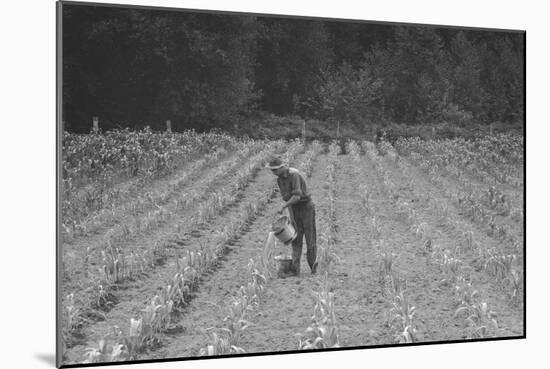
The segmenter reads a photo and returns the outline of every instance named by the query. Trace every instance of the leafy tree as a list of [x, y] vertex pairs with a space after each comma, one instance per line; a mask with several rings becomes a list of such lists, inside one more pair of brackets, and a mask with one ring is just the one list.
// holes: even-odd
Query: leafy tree
[[279, 114], [290, 114], [300, 109], [299, 102], [304, 100], [312, 94], [312, 90], [318, 76], [325, 67], [331, 62], [332, 52], [329, 47], [329, 41], [327, 32], [323, 23], [318, 21], [291, 19], [267, 18], [259, 18], [261, 25], [261, 30], [259, 34], [256, 73], [256, 84], [262, 93], [261, 108]]

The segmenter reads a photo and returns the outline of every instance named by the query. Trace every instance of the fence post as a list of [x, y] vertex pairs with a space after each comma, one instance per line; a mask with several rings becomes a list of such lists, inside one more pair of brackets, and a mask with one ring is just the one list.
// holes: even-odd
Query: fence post
[[166, 131], [170, 133], [172, 132], [171, 127], [171, 120], [166, 120]]
[[340, 137], [340, 121], [338, 121], [337, 124], [337, 131], [336, 136], [338, 140]]
[[98, 133], [99, 131], [99, 119], [96, 115], [94, 118], [93, 116], [93, 131], [94, 133]]
[[303, 120], [303, 128], [302, 133], [304, 146], [306, 143], [306, 122], [307, 121]]

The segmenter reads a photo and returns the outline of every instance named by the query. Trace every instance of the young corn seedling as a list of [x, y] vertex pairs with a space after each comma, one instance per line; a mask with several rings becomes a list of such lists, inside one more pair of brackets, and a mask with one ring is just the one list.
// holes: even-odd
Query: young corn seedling
[[494, 332], [498, 329], [498, 324], [495, 318], [496, 314], [489, 310], [486, 302], [475, 302], [474, 304], [459, 307], [455, 313], [455, 317], [466, 316], [464, 320], [469, 325], [469, 331], [468, 338], [483, 338], [491, 336], [494, 336]]
[[250, 274], [252, 278], [252, 285], [254, 288], [258, 296], [264, 291], [267, 281], [266, 277], [262, 274], [260, 272], [256, 264], [258, 264], [253, 260], [255, 259], [250, 259], [248, 265], [248, 269]]
[[371, 214], [370, 199], [370, 194], [367, 189], [366, 186], [362, 185], [360, 189], [360, 191], [362, 202], [363, 208], [365, 209], [366, 215], [370, 215]]
[[396, 271], [392, 269], [392, 271], [388, 274], [382, 275], [379, 282], [380, 282], [382, 294], [391, 300], [402, 291], [405, 290], [405, 286], [406, 282]]
[[322, 241], [319, 245], [318, 256], [317, 254], [318, 270], [321, 272], [329, 273], [331, 265], [341, 262], [338, 256], [334, 251], [334, 245], [336, 244], [336, 240], [329, 234], [324, 233], [320, 236]]
[[97, 347], [90, 347], [86, 349], [86, 354], [87, 359], [83, 361], [84, 364], [93, 363], [98, 363], [107, 361], [111, 361], [111, 351], [106, 343], [104, 338], [98, 341]]
[[[229, 308], [229, 313], [224, 319], [225, 326], [218, 331], [223, 334], [225, 337], [213, 336], [214, 342], [210, 346], [216, 349], [216, 343], [222, 343], [226, 340], [227, 345], [222, 347], [224, 347], [230, 351], [231, 346], [238, 348], [238, 344], [244, 332], [251, 324], [246, 318], [247, 312], [252, 310], [255, 303], [256, 295], [250, 296], [249, 294], [256, 293], [242, 286], [240, 287], [237, 297], [234, 297], [232, 303]], [[208, 352], [208, 348], [204, 352]]]
[[415, 224], [417, 224], [418, 219], [417, 214], [415, 210], [411, 208], [408, 208], [408, 212], [407, 217], [408, 222], [411, 227]]
[[513, 265], [517, 258], [517, 255], [511, 254], [505, 255], [495, 248], [492, 248], [486, 251], [488, 256], [486, 259], [484, 269], [490, 274], [496, 276], [497, 280], [501, 281], [505, 280], [508, 275], [510, 275], [513, 267]]
[[392, 272], [392, 268], [395, 258], [396, 260], [397, 254], [389, 252], [384, 252], [382, 253], [383, 265], [383, 274], [386, 276], [391, 276]]
[[415, 307], [410, 304], [407, 297], [402, 289], [394, 296], [392, 303], [392, 307], [390, 310], [390, 315], [389, 326], [392, 327], [397, 328], [398, 332], [395, 336], [398, 343], [411, 343], [416, 341], [416, 334], [417, 332], [413, 325], [413, 320], [415, 313]]
[[220, 331], [224, 332], [227, 336], [229, 343], [237, 348], [245, 330], [253, 324], [243, 318], [243, 316], [239, 316], [239, 314], [233, 315], [234, 311], [232, 309], [230, 315], [225, 318], [224, 321], [226, 325], [222, 328], [220, 328]]
[[111, 246], [106, 249], [101, 251], [103, 262], [102, 270], [104, 278], [111, 284], [119, 282], [121, 278], [121, 264], [117, 254], [116, 254]]
[[471, 282], [466, 281], [466, 279], [462, 276], [458, 276], [454, 288], [454, 295], [456, 303], [464, 306], [472, 305], [476, 300], [479, 295], [478, 291], [473, 288]]
[[67, 295], [63, 303], [63, 324], [62, 335], [64, 343], [67, 344], [70, 342], [70, 338], [80, 329], [85, 320], [82, 316], [80, 310], [75, 306], [74, 297], [74, 293], [70, 293], [72, 294]]
[[413, 228], [413, 234], [419, 239], [423, 239], [426, 235], [428, 230], [428, 226], [427, 223], [423, 222], [414, 227]]
[[515, 270], [511, 270], [510, 275], [504, 279], [504, 285], [510, 289], [510, 293], [508, 295], [512, 301], [519, 301], [521, 298], [521, 293], [523, 290], [523, 285], [524, 281], [523, 277], [523, 273], [519, 272]]
[[92, 307], [96, 309], [104, 310], [105, 311], [109, 310], [116, 301], [113, 295], [109, 292], [111, 284], [106, 280], [97, 280], [93, 286], [93, 296]]
[[199, 356], [209, 356], [229, 354], [236, 354], [245, 353], [245, 350], [235, 345], [231, 345], [228, 338], [220, 336], [215, 332], [211, 332], [212, 338], [211, 344], [208, 344], [206, 348], [201, 348], [199, 352]]
[[[338, 335], [338, 328], [336, 324], [334, 297], [334, 293], [331, 292], [328, 284], [328, 274], [325, 274], [324, 281], [319, 292], [314, 292], [315, 303], [311, 326], [307, 328], [305, 334], [299, 334], [299, 349], [315, 349], [340, 347]], [[308, 337], [303, 339], [304, 335]]]
[[403, 278], [394, 270], [390, 275], [390, 289], [391, 295], [395, 296], [401, 294], [406, 288], [406, 280]]
[[376, 216], [372, 217], [371, 225], [373, 232], [375, 238], [378, 239], [381, 237], [381, 233], [382, 231], [379, 222], [378, 223]]
[[159, 335], [162, 330], [166, 329], [170, 321], [170, 315], [173, 305], [173, 301], [163, 301], [157, 294], [151, 301], [142, 311], [141, 319], [142, 323], [141, 331], [142, 341], [147, 347], [154, 347], [160, 343], [160, 339]]
[[474, 238], [474, 234], [472, 230], [468, 230], [463, 233], [462, 237], [463, 241], [463, 245], [466, 250], [474, 250], [477, 246], [475, 241]]
[[444, 279], [443, 278], [442, 282], [454, 282], [458, 278], [460, 270], [462, 264], [461, 260], [450, 256], [446, 253], [443, 254], [443, 259], [440, 265], [442, 272], [448, 277]]

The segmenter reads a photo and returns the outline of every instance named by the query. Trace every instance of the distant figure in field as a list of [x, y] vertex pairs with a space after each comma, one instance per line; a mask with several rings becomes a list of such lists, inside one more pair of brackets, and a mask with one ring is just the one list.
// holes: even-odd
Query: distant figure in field
[[271, 160], [267, 166], [277, 178], [277, 182], [284, 204], [277, 213], [281, 214], [287, 207], [293, 225], [297, 232], [297, 236], [292, 242], [292, 265], [289, 272], [285, 273], [280, 277], [299, 276], [300, 272], [300, 264], [304, 234], [306, 239], [307, 249], [307, 260], [312, 274], [316, 273], [317, 267], [316, 254], [317, 256], [316, 237], [315, 207], [310, 195], [307, 190], [306, 182], [304, 177], [298, 170], [283, 163], [280, 157], [276, 157]]

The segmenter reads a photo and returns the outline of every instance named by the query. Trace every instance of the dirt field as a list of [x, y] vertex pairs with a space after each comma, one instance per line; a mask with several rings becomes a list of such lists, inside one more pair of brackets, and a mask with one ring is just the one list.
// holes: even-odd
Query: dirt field
[[[509, 297], [506, 282], [500, 282], [480, 263], [479, 249], [463, 247], [464, 230], [468, 229], [479, 246], [517, 255], [520, 266], [523, 259], [523, 223], [497, 217], [495, 222], [508, 225], [511, 234], [521, 245], [519, 250], [487, 232], [484, 226], [471, 220], [449, 195], [464, 187], [451, 176], [442, 176], [442, 182], [434, 183], [408, 158], [393, 158], [381, 155], [374, 159], [363, 150], [357, 159], [348, 152], [338, 155], [335, 164], [334, 204], [337, 242], [333, 250], [340, 260], [331, 267], [328, 277], [333, 294], [340, 347], [395, 344], [400, 333], [391, 321], [392, 299], [388, 294], [384, 280], [382, 254], [395, 254], [392, 268], [405, 282], [405, 291], [409, 304], [415, 308], [413, 322], [415, 342], [445, 341], [472, 338], [472, 327], [461, 314], [457, 315], [456, 280], [449, 280], [446, 268], [437, 256], [438, 250], [450, 250], [454, 258], [460, 260], [460, 270], [491, 312], [498, 326], [486, 328], [484, 337], [510, 337], [524, 335], [523, 296], [514, 300]], [[130, 236], [118, 247], [143, 251], [159, 244], [167, 245], [157, 262], [138, 277], [124, 280], [109, 291], [111, 304], [94, 319], [90, 318], [73, 337], [65, 353], [65, 363], [78, 363], [84, 361], [87, 347], [96, 347], [99, 339], [111, 333], [115, 325], [126, 331], [131, 317], [136, 317], [172, 276], [175, 266], [175, 257], [185, 250], [199, 250], [205, 246], [220, 243], [220, 235], [229, 220], [241, 218], [244, 211], [274, 184], [276, 178], [266, 169], [255, 170], [251, 180], [237, 193], [236, 198], [198, 228], [186, 227], [186, 220], [191, 219], [210, 191], [233, 191], [236, 172], [245, 166], [258, 149], [237, 163], [233, 170], [211, 182], [209, 176], [234, 156], [232, 152], [191, 175], [165, 203], [197, 191], [204, 191], [202, 196], [183, 209], [176, 207], [150, 230]], [[170, 328], [163, 332], [158, 342], [140, 354], [138, 359], [152, 359], [197, 356], [211, 341], [210, 328], [222, 328], [231, 298], [249, 279], [248, 262], [263, 249], [272, 222], [281, 203], [280, 195], [274, 194], [241, 228], [239, 236], [225, 244], [223, 256], [204, 274], [182, 312], [171, 315]], [[299, 337], [310, 325], [314, 307], [312, 292], [319, 289], [324, 274], [311, 275], [304, 254], [300, 277], [268, 279], [258, 307], [249, 312], [247, 320], [251, 323], [238, 343], [247, 353], [295, 350], [299, 349]], [[66, 294], [86, 288], [86, 282], [101, 264], [99, 253], [109, 229], [125, 222], [126, 214], [92, 233], [64, 245], [65, 278], [62, 291]], [[328, 154], [324, 150], [315, 157], [308, 183], [316, 207], [318, 240], [328, 234], [330, 222], [327, 177]], [[159, 181], [145, 191], [161, 191], [182, 174], [178, 173], [170, 178]], [[506, 188], [507, 193], [522, 205], [522, 188]], [[302, 150], [292, 159], [291, 166], [300, 164], [306, 155]], [[290, 247], [278, 243], [276, 254], [290, 254]], [[85, 270], [81, 266], [87, 249], [91, 256]], [[364, 191], [368, 192], [368, 209], [364, 205]], [[411, 223], [410, 214], [414, 214], [415, 221]]]

